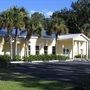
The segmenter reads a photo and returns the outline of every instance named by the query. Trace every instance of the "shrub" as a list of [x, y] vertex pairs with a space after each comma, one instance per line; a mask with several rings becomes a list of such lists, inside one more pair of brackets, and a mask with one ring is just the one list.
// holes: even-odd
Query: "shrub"
[[0, 66], [7, 66], [10, 60], [10, 56], [8, 55], [0, 55]]
[[[76, 58], [81, 58], [81, 54], [79, 54], [74, 57]], [[82, 55], [82, 58], [86, 58], [86, 55]]]
[[20, 61], [21, 59], [22, 58], [18, 55], [15, 55], [13, 59], [13, 61]]
[[44, 61], [49, 59], [49, 57], [45, 55], [31, 55], [27, 57], [24, 57], [24, 61], [32, 61], [43, 60]]
[[70, 58], [68, 56], [56, 55], [31, 55], [27, 57], [22, 58], [25, 60], [23, 61], [35, 61], [40, 60], [44, 61], [55, 60], [65, 60]]
[[58, 55], [56, 57], [57, 60], [65, 60], [70, 58], [68, 56]]

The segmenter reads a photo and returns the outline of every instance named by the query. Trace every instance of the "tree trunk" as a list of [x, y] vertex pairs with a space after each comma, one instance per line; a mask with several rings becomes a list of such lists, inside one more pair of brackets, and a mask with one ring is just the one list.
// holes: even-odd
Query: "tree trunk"
[[11, 61], [13, 58], [13, 52], [12, 41], [12, 36], [8, 36], [10, 37], [10, 53]]
[[15, 57], [17, 54], [17, 39], [18, 29], [16, 29], [15, 34], [15, 43], [14, 41], [15, 47]]
[[15, 55], [17, 55], [17, 36], [15, 39]]
[[26, 56], [28, 56], [28, 41], [26, 39], [25, 44], [25, 48], [26, 52], [25, 50], [26, 54], [25, 52]]
[[57, 38], [58, 36], [56, 32], [55, 37], [55, 54], [57, 54]]
[[3, 46], [4, 50], [4, 55], [6, 55], [6, 36], [4, 39], [4, 48]]
[[24, 55], [26, 58], [27, 54], [26, 51], [27, 53], [26, 46], [26, 41], [25, 39], [25, 44]]

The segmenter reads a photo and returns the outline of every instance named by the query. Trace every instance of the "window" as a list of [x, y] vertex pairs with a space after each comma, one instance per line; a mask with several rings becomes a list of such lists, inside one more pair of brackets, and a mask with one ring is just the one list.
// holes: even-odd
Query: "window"
[[56, 54], [56, 47], [54, 46], [52, 46], [52, 54]]
[[40, 54], [39, 53], [39, 46], [36, 46], [36, 55]]
[[28, 53], [30, 56], [31, 52], [31, 46], [28, 46]]
[[66, 53], [69, 54], [69, 49], [66, 49]]
[[65, 49], [64, 47], [63, 52], [63, 54], [69, 54], [69, 49]]
[[44, 46], [44, 54], [48, 54], [48, 46]]

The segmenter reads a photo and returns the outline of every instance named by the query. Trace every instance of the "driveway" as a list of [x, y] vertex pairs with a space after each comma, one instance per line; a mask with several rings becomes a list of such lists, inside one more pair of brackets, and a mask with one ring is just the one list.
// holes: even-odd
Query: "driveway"
[[[32, 64], [34, 63], [30, 64], [17, 64], [20, 65], [16, 68], [14, 68], [14, 71], [24, 73], [26, 73], [33, 76], [37, 77], [41, 79], [52, 80], [58, 80], [58, 81], [70, 83], [80, 87], [83, 87], [90, 88], [90, 62], [82, 62], [76, 61], [78, 62], [64, 62], [54, 63], [56, 62], [52, 63], [38, 63]], [[87, 90], [89, 89], [84, 89]]]

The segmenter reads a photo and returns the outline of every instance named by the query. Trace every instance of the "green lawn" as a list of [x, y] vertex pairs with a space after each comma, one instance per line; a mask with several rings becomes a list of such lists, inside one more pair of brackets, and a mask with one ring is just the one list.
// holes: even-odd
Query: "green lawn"
[[[29, 81], [27, 85], [25, 85], [21, 82], [11, 81], [0, 81], [0, 90], [70, 90], [71, 87], [70, 86], [65, 84], [65, 85], [58, 83], [60, 82], [52, 81], [43, 81], [36, 83], [38, 82], [33, 81]], [[26, 82], [26, 81], [25, 80], [25, 82]]]
[[37, 77], [32, 76], [26, 73], [24, 73], [14, 72], [11, 68], [15, 68], [14, 67], [10, 67], [10, 68], [6, 69], [8, 68], [0, 68], [0, 90], [72, 90], [72, 88], [73, 86], [67, 83], [62, 83], [58, 81], [47, 80], [41, 79]]

